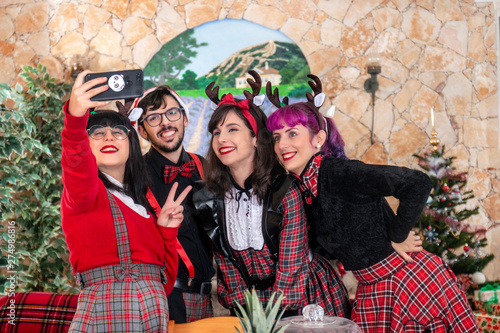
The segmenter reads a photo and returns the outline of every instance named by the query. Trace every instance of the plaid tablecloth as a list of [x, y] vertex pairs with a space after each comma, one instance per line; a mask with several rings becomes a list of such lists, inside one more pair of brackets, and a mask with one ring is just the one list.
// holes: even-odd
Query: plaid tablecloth
[[27, 293], [16, 293], [12, 299], [7, 296], [0, 298], [0, 333], [12, 333], [10, 332], [25, 333], [41, 332], [50, 333], [58, 333], [67, 332], [69, 328], [77, 307], [78, 294], [69, 294], [45, 292], [31, 292]]

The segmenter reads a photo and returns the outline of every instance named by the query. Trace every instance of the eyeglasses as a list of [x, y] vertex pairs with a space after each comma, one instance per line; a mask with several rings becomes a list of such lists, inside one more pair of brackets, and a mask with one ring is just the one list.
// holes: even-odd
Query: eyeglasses
[[99, 140], [103, 139], [106, 134], [108, 130], [111, 130], [112, 135], [117, 139], [119, 140], [123, 140], [127, 139], [128, 135], [129, 135], [130, 131], [127, 127], [123, 125], [119, 125], [112, 127], [105, 127], [101, 125], [95, 125], [93, 126], [87, 130], [88, 136], [95, 140]]
[[172, 108], [163, 113], [158, 113], [152, 114], [139, 121], [139, 124], [142, 124], [145, 120], [151, 127], [155, 127], [160, 125], [162, 121], [162, 116], [165, 115], [165, 116], [169, 121], [174, 122], [180, 119], [181, 115], [184, 111], [182, 108]]

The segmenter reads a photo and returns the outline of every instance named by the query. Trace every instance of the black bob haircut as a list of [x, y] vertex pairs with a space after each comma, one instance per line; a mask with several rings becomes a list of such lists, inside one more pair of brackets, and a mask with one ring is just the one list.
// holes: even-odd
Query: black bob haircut
[[147, 175], [145, 162], [143, 158], [139, 140], [137, 132], [132, 126], [128, 118], [124, 115], [118, 112], [109, 110], [99, 110], [89, 117], [87, 124], [87, 129], [95, 125], [107, 126], [111, 127], [119, 125], [125, 126], [129, 131], [128, 139], [130, 144], [129, 149], [129, 155], [125, 167], [124, 181], [123, 182], [124, 187], [121, 188], [110, 182], [106, 176], [99, 170], [99, 177], [104, 184], [106, 188], [115, 190], [128, 195], [134, 200], [134, 202], [143, 206], [147, 209], [149, 213], [154, 215], [154, 211], [147, 199], [146, 196], [148, 190], [149, 180]]

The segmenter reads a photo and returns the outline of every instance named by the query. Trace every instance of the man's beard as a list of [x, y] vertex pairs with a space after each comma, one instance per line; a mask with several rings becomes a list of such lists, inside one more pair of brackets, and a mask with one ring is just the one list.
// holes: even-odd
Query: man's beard
[[[182, 145], [184, 137], [184, 128], [182, 128], [182, 131], [177, 131], [180, 135], [177, 142], [172, 146], [169, 146], [173, 143], [171, 142], [165, 142], [160, 139], [157, 136], [152, 139], [150, 135], [148, 134], [149, 139], [152, 145], [158, 150], [165, 153], [171, 153], [177, 151]], [[169, 127], [164, 130], [165, 131], [169, 129], [173, 127]]]

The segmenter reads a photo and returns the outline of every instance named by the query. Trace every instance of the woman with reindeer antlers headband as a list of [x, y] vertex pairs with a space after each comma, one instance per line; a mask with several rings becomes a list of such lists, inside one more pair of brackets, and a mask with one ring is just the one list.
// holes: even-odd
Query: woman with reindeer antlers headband
[[77, 308], [69, 332], [168, 332], [168, 310], [167, 295], [173, 288], [178, 265], [178, 257], [175, 247], [178, 227], [183, 220], [183, 208], [180, 204], [192, 187], [187, 188], [174, 200], [177, 185], [173, 186], [160, 213], [156, 216], [146, 197], [147, 189], [144, 173], [145, 166], [137, 134], [126, 115], [112, 110], [99, 110], [89, 117], [89, 109], [104, 106], [110, 102], [91, 102], [92, 97], [108, 89], [108, 85], [96, 86], [105, 82], [107, 78], [97, 78], [84, 83], [84, 78], [90, 71], [85, 71], [77, 76], [69, 100], [64, 107], [65, 116], [62, 134], [62, 162], [64, 188], [61, 201], [62, 226], [70, 252], [70, 261], [81, 289]]
[[212, 136], [206, 160], [205, 173], [205, 187], [192, 195], [195, 205], [201, 215], [205, 230], [212, 240], [218, 271], [218, 295], [220, 303], [231, 310], [237, 308], [237, 303], [244, 304], [244, 291], [255, 288], [261, 301], [267, 304], [273, 291], [282, 292], [285, 296], [282, 306], [286, 310], [285, 315], [296, 315], [303, 306], [315, 303], [323, 306], [326, 314], [343, 317], [349, 314], [347, 291], [327, 260], [309, 251], [306, 221], [298, 188], [280, 165], [274, 153], [271, 134], [265, 126], [266, 116], [259, 107], [265, 96], [259, 94], [261, 87], [261, 79], [255, 71], [249, 71], [255, 80], [248, 79], [252, 92], [245, 91], [245, 100], [237, 100], [230, 94], [223, 95], [220, 101], [218, 96], [219, 88], [212, 83], [206, 88], [207, 95], [217, 106], [209, 122], [208, 128]]
[[[332, 119], [325, 119], [318, 110], [325, 98], [319, 78], [309, 74], [309, 84], [315, 94], [306, 93], [308, 102], [287, 105], [287, 98], [280, 102], [277, 87], [273, 93], [269, 81], [266, 90], [268, 97], [278, 109], [268, 117], [267, 126], [273, 133], [276, 154], [285, 167], [302, 182], [300, 186], [315, 240], [328, 252], [339, 260], [347, 270], [352, 270], [359, 283], [352, 315], [352, 319], [359, 324], [365, 333], [396, 332], [478, 332], [473, 315], [463, 293], [458, 286], [453, 273], [441, 258], [422, 250], [420, 239], [412, 230], [428, 198], [433, 182], [422, 172], [402, 167], [383, 165], [371, 165], [346, 158], [344, 151], [344, 143]], [[400, 200], [396, 216], [385, 200], [384, 196], [394, 196]]]

